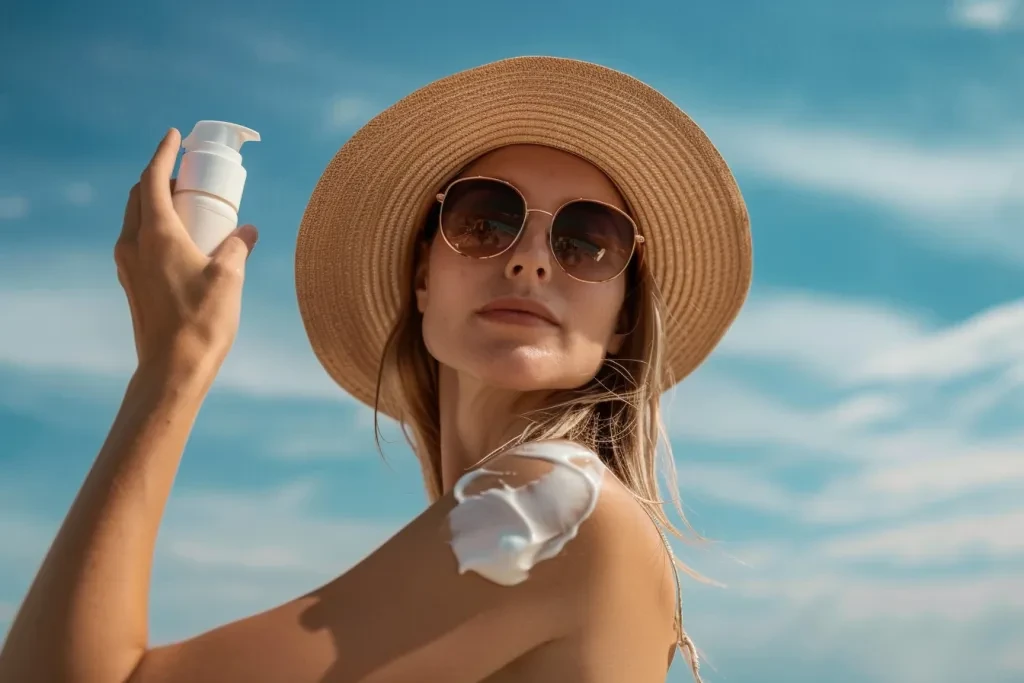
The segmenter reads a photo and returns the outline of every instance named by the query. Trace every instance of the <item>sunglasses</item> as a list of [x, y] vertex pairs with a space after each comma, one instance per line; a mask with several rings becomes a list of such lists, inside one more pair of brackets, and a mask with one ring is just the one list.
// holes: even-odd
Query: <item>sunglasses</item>
[[494, 258], [510, 250], [523, 234], [529, 213], [538, 212], [550, 216], [549, 247], [554, 259], [565, 273], [576, 280], [591, 283], [605, 282], [616, 278], [626, 270], [638, 243], [645, 242], [634, 221], [623, 211], [609, 204], [590, 199], [576, 199], [565, 203], [553, 213], [528, 207], [525, 198], [517, 188], [506, 181], [487, 177], [467, 177], [454, 180], [437, 198], [440, 203], [440, 231], [446, 243], [459, 254], [476, 259]]

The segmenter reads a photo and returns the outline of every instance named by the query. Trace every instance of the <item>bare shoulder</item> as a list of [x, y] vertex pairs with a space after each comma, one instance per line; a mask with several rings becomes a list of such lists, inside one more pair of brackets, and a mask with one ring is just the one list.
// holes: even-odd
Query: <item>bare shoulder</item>
[[[518, 485], [533, 481], [534, 495], [555, 499], [537, 504], [555, 511], [558, 530], [570, 529], [571, 540], [560, 546], [551, 568], [572, 581], [560, 582], [579, 616], [570, 639], [582, 651], [594, 651], [610, 670], [622, 665], [635, 673], [641, 668], [653, 667], [656, 677], [658, 665], [670, 658], [675, 646], [676, 580], [672, 559], [654, 521], [626, 485], [591, 450], [566, 440], [526, 443], [495, 460], [488, 469], [519, 477]], [[562, 480], [544, 491], [544, 477]]]
[[613, 529], [598, 529], [609, 505], [606, 501], [607, 471], [596, 454], [577, 444], [566, 441], [546, 441], [521, 444], [464, 475], [452, 491], [451, 529], [453, 549], [462, 572], [474, 572], [502, 586], [523, 583], [531, 573], [547, 574], [555, 570], [574, 581], [566, 584], [567, 590], [585, 592], [602, 578], [603, 555], [612, 556]]
[[559, 546], [570, 565], [575, 558], [590, 569], [576, 569], [588, 575], [590, 580], [608, 584], [600, 586], [603, 596], [611, 586], [635, 594], [635, 580], [675, 589], [670, 557], [654, 522], [627, 486], [607, 467], [593, 451], [577, 443], [565, 440], [524, 443], [497, 458], [472, 478], [469, 485], [490, 488], [501, 486], [527, 486], [538, 511], [545, 509], [557, 516], [559, 530], [567, 532], [566, 543]]

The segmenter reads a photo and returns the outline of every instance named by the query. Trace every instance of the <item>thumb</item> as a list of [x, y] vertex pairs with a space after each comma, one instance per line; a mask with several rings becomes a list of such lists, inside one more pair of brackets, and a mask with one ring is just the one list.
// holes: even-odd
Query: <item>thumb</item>
[[253, 225], [244, 225], [235, 229], [214, 251], [211, 255], [211, 260], [216, 261], [228, 269], [241, 273], [244, 269], [245, 263], [258, 239], [258, 231]]

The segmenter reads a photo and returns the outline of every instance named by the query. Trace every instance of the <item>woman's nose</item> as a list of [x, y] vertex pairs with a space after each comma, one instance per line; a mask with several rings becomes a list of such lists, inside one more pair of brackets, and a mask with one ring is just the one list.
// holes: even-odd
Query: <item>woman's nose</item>
[[535, 277], [541, 282], [549, 280], [552, 274], [552, 256], [549, 245], [549, 229], [552, 213], [537, 209], [531, 209], [528, 213], [523, 233], [514, 246], [505, 268], [505, 274], [507, 278], [526, 277]]

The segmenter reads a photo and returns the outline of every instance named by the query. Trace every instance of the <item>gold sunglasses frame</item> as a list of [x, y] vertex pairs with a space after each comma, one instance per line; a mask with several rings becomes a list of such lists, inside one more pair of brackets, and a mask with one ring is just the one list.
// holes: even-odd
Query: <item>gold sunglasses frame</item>
[[[549, 249], [553, 260], [567, 276], [577, 281], [592, 284], [598, 284], [611, 281], [620, 276], [627, 270], [631, 261], [638, 250], [637, 245], [645, 242], [644, 236], [640, 234], [637, 224], [625, 211], [611, 204], [597, 200], [582, 197], [566, 201], [553, 212], [534, 208], [530, 208], [523, 193], [513, 184], [504, 180], [487, 176], [470, 176], [456, 179], [448, 184], [443, 191], [436, 195], [436, 200], [441, 204], [438, 216], [438, 227], [442, 238], [451, 249], [463, 257], [484, 260], [498, 257], [510, 251], [519, 241], [525, 232], [526, 225], [530, 212], [543, 213], [551, 218], [547, 232]], [[484, 180], [499, 183], [513, 190], [521, 199], [524, 209], [523, 221], [515, 238], [507, 247], [492, 255], [480, 257], [472, 256], [464, 253], [455, 247], [446, 236], [443, 226], [444, 201], [453, 187], [460, 183], [475, 180]], [[626, 259], [622, 268], [614, 275], [602, 280], [585, 280], [570, 273], [561, 263], [554, 250], [552, 229], [555, 217], [566, 207], [579, 202], [585, 202], [603, 206], [624, 217], [632, 227], [634, 236], [630, 252]]]

